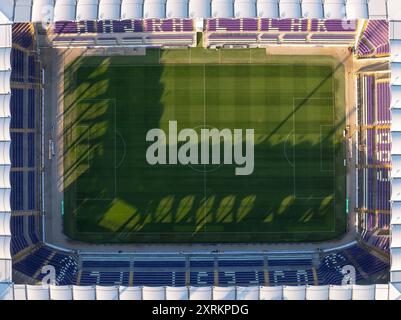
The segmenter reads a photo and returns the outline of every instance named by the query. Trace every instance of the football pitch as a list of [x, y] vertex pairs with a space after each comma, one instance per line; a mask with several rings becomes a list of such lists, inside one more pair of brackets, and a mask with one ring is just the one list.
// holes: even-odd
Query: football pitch
[[[190, 50], [148, 50], [144, 56], [84, 56], [69, 64], [65, 70], [64, 127], [64, 233], [72, 239], [101, 243], [277, 242], [323, 241], [339, 237], [346, 229], [346, 201], [344, 156], [342, 134], [345, 124], [344, 72], [342, 64], [329, 56], [268, 56], [262, 49], [212, 50], [195, 48]], [[147, 149], [153, 143], [145, 140], [148, 131], [155, 128], [163, 129], [168, 134], [170, 121], [177, 121], [178, 131], [189, 127], [199, 133], [202, 128], [233, 129], [254, 129], [254, 169], [251, 175], [235, 175], [236, 164], [149, 164], [146, 158]]]

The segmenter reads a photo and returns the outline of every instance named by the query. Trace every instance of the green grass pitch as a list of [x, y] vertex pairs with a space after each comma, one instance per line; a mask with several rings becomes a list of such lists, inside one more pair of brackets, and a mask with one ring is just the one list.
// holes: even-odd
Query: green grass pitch
[[[345, 179], [346, 169], [343, 164], [342, 131], [345, 125], [344, 72], [342, 65], [333, 58], [320, 56], [267, 56], [264, 50], [210, 50], [196, 48], [189, 50], [148, 50], [145, 56], [103, 57], [82, 57], [65, 68], [64, 141], [64, 231], [71, 238], [89, 242], [174, 243], [199, 242], [264, 242], [323, 241], [340, 236], [346, 229], [345, 196]], [[145, 141], [147, 130], [159, 127], [168, 132], [168, 120], [177, 120], [179, 129], [194, 128], [198, 131], [204, 127], [255, 130], [255, 165], [253, 174], [246, 176], [235, 176], [235, 165], [186, 166], [182, 165], [148, 165], [145, 156], [147, 147], [152, 143]]]

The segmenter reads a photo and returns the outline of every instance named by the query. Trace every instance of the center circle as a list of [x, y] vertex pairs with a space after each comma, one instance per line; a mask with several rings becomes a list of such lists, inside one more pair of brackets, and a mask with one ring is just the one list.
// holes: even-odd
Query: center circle
[[[199, 169], [197, 168], [192, 164], [188, 164], [189, 167], [195, 171], [201, 173], [213, 172], [219, 169], [223, 164], [224, 163], [221, 163], [217, 165], [207, 164], [199, 164], [196, 166], [203, 166], [203, 169]], [[218, 128], [208, 125], [201, 125], [191, 128], [196, 131], [199, 129], [216, 129]], [[215, 166], [211, 168], [210, 169], [206, 169], [206, 166]]]

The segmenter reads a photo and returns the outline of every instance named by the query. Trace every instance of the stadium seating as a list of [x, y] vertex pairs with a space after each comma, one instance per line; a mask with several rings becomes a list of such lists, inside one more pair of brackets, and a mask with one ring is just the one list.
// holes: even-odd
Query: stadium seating
[[14, 23], [12, 27], [12, 35], [13, 43], [23, 48], [28, 49], [32, 49], [33, 41], [33, 28], [31, 24], [29, 23]]
[[35, 126], [35, 90], [33, 89], [29, 89], [28, 92], [28, 127], [29, 129], [33, 129]]
[[390, 54], [389, 35], [389, 25], [388, 21], [384, 20], [369, 20], [365, 29], [357, 45], [357, 53], [359, 57], [385, 56]]
[[34, 56], [29, 56], [28, 59], [28, 81], [31, 82], [35, 82], [36, 80], [36, 72], [35, 68], [36, 68], [35, 64], [35, 60]]
[[23, 89], [12, 89], [11, 96], [10, 109], [11, 107], [11, 119], [10, 128], [13, 129], [18, 129], [23, 128], [23, 106], [24, 100]]
[[33, 210], [32, 211], [36, 209], [36, 199], [35, 197], [36, 193], [35, 172], [28, 172], [28, 205], [27, 210], [29, 211]]
[[19, 82], [23, 82], [24, 74], [24, 52], [14, 48], [13, 47], [11, 55], [12, 63], [12, 71], [11, 80], [14, 81]]
[[28, 217], [29, 238], [30, 237], [32, 243], [35, 244], [39, 242], [38, 236], [37, 235], [38, 233], [36, 220], [34, 219], [38, 218], [32, 215]]
[[100, 34], [107, 33], [120, 33], [143, 32], [151, 32], [155, 33], [162, 32], [193, 32], [194, 30], [193, 20], [189, 19], [146, 19], [142, 20], [124, 20], [120, 21], [116, 20], [111, 21], [109, 20], [97, 21], [99, 22], [91, 21], [80, 21], [76, 22], [68, 21], [56, 21], [53, 31], [56, 34], [73, 34], [96, 33]]
[[15, 211], [22, 210], [23, 210], [24, 200], [25, 195], [24, 192], [24, 177], [23, 172], [11, 172], [11, 210]]
[[25, 239], [24, 232], [24, 217], [22, 216], [14, 216], [12, 217], [11, 218], [11, 223], [12, 241], [11, 250], [13, 255], [17, 254], [19, 252], [25, 248], [29, 246], [27, 240]]

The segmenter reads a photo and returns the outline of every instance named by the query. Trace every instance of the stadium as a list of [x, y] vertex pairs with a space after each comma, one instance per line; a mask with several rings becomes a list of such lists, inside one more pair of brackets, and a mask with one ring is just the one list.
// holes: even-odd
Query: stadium
[[[396, 0], [4, 0], [0, 4], [0, 173], [0, 300], [401, 300], [401, 3]], [[218, 134], [211, 146], [204, 136]]]

